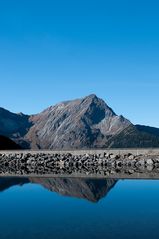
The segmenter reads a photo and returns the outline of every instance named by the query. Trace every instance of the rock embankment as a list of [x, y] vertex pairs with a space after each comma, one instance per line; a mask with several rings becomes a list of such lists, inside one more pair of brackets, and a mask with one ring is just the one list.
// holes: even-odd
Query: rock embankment
[[3, 176], [17, 175], [24, 176], [32, 175], [47, 176], [58, 176], [83, 177], [87, 176], [94, 177], [112, 177], [128, 175], [127, 176], [139, 174], [155, 173], [159, 175], [159, 154], [139, 154], [125, 153], [125, 154], [105, 152], [101, 153], [87, 153], [79, 154], [63, 152], [59, 153], [49, 152], [24, 152], [22, 151], [17, 153], [12, 152], [0, 153], [0, 175]]

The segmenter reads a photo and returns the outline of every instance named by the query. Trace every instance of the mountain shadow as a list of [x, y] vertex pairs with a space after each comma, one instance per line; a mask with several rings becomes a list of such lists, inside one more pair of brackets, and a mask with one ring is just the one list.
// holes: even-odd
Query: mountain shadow
[[12, 150], [21, 149], [21, 147], [13, 141], [10, 139], [4, 136], [1, 136], [0, 134], [0, 150]]

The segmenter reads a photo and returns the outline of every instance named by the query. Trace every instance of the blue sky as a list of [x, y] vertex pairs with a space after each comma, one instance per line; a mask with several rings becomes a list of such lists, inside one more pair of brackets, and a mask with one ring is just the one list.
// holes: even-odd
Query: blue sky
[[22, 0], [0, 0], [0, 81], [1, 85], [0, 106], [8, 109], [14, 112], [18, 112], [22, 111], [29, 114], [40, 112], [45, 108], [60, 101], [82, 97], [94, 93], [105, 100], [114, 110], [118, 114], [122, 114], [134, 123], [150, 125], [159, 127], [159, 112], [158, 108], [159, 96], [159, 15], [158, 13], [159, 5], [158, 1], [129, 1], [117, 0], [107, 1], [79, 0], [81, 1], [61, 0]]

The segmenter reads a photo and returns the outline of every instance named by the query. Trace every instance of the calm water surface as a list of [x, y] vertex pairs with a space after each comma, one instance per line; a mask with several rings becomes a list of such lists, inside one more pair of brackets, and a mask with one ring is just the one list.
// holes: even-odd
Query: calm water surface
[[86, 179], [72, 179], [30, 178], [26, 179], [6, 178], [0, 178], [0, 239], [30, 239], [34, 238], [43, 239], [68, 239], [72, 238], [79, 239], [94, 239], [105, 238], [109, 239], [120, 238], [134, 238], [140, 238], [155, 239], [159, 238], [159, 180], [110, 180], [102, 179], [98, 180]]

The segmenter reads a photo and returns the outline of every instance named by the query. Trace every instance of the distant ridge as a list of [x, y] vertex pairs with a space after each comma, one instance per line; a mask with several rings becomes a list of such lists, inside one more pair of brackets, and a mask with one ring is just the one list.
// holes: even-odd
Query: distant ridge
[[13, 140], [23, 148], [40, 149], [75, 149], [98, 148], [113, 148], [118, 147], [122, 148], [135, 147], [159, 147], [159, 129], [151, 127], [137, 125], [133, 125], [130, 121], [123, 116], [119, 116], [101, 99], [94, 94], [89, 95], [89, 96], [79, 99], [59, 103], [46, 109], [40, 113], [35, 115], [14, 114], [0, 107], [0, 134], [8, 137]]

